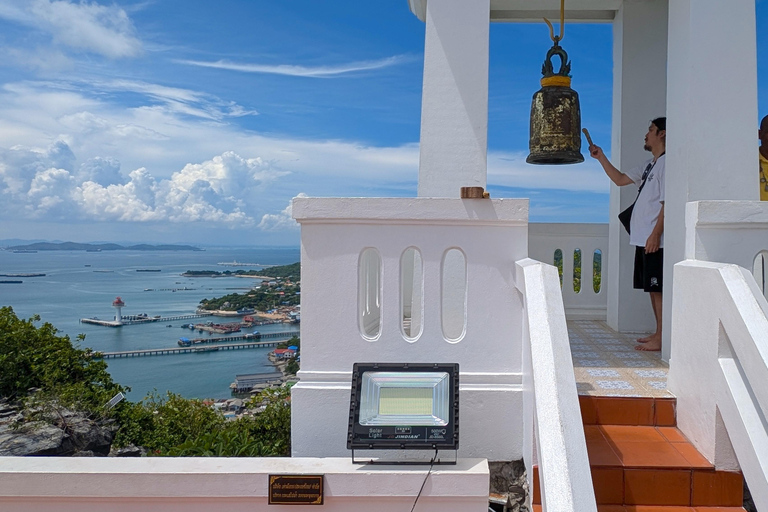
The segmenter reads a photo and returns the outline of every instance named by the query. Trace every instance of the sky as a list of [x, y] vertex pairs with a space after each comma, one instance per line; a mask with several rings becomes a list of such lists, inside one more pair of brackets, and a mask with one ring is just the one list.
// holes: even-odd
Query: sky
[[[289, 216], [293, 197], [411, 197], [416, 195], [425, 25], [410, 12], [407, 0], [266, 1], [262, 0], [0, 0], [0, 239], [185, 243], [207, 246], [299, 245], [299, 227]], [[526, 164], [530, 103], [539, 83], [541, 63], [551, 43], [546, 24], [491, 24], [490, 43], [488, 153], [488, 189], [493, 197], [529, 197], [531, 222], [608, 222], [609, 181], [593, 159], [575, 166], [534, 166]], [[569, 24], [562, 44], [572, 60], [573, 87], [580, 95], [583, 126], [589, 127], [596, 143], [610, 147], [612, 75], [612, 25]], [[768, 49], [768, 34], [758, 32], [759, 111], [768, 115]], [[768, 0], [755, 0], [759, 25], [768, 21]]]

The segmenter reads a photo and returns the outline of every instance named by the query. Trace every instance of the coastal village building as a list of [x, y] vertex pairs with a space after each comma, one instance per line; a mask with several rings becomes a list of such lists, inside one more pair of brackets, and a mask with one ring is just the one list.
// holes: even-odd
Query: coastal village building
[[[408, 0], [411, 11], [425, 23], [425, 54], [418, 196], [410, 199], [296, 198], [292, 213], [302, 228], [302, 368], [292, 392], [292, 459], [0, 459], [0, 510], [119, 510], [267, 510], [268, 475], [324, 474], [326, 510], [409, 511], [417, 495], [419, 511], [487, 511], [491, 472], [524, 461], [532, 497], [544, 510], [590, 512], [604, 505], [678, 506], [684, 509], [739, 510], [742, 472], [759, 510], [768, 510], [768, 307], [760, 261], [768, 252], [768, 203], [758, 203], [755, 171], [757, 102], [755, 0], [568, 0], [566, 21], [611, 23], [614, 29], [613, 162], [623, 169], [644, 159], [640, 141], [650, 118], [666, 113], [669, 119], [663, 350], [656, 368], [644, 355], [618, 356], [625, 333], [648, 331], [653, 326], [647, 296], [631, 289], [632, 252], [615, 215], [633, 201], [636, 191], [611, 188], [609, 225], [529, 224], [527, 199], [459, 199], [460, 187], [486, 187], [489, 23], [558, 19], [558, 0]], [[425, 466], [366, 466], [352, 463], [346, 446], [351, 370], [354, 362], [448, 362], [460, 364], [461, 441], [456, 466], [436, 466], [428, 476]], [[582, 380], [619, 371], [658, 375], [653, 396], [619, 396], [619, 380]], [[573, 253], [578, 248], [588, 266], [599, 249], [604, 270], [600, 289], [572, 289]], [[562, 289], [552, 261], [556, 248], [563, 254], [564, 276]], [[621, 369], [600, 363], [609, 356], [624, 363]]]

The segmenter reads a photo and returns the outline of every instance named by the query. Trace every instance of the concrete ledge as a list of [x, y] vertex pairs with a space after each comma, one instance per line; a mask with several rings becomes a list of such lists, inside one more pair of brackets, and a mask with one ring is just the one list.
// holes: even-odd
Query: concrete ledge
[[[0, 457], [0, 510], [39, 510], [49, 505], [59, 510], [101, 511], [106, 510], [251, 510], [267, 508], [268, 474], [325, 474], [325, 510], [393, 510], [412, 505], [426, 475], [428, 466], [406, 466], [353, 464], [349, 458], [139, 458], [133, 459], [88, 458]], [[489, 470], [486, 459], [460, 459], [456, 466], [435, 466], [422, 492], [418, 510], [473, 510], [485, 512], [488, 504]], [[272, 506], [269, 510], [279, 510], [282, 506]]]
[[436, 225], [443, 223], [450, 224], [511, 226], [523, 226], [528, 224], [529, 199], [462, 199], [440, 198], [294, 198], [292, 205], [292, 215], [299, 222], [303, 224], [311, 222], [327, 223], [342, 222], [346, 224], [350, 223], [413, 224]]

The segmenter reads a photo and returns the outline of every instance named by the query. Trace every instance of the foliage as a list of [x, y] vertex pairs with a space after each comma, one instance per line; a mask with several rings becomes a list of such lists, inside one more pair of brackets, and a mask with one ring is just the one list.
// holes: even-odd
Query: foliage
[[140, 403], [126, 403], [118, 405], [116, 413], [121, 426], [115, 437], [115, 445], [122, 446], [133, 444], [146, 447], [152, 453], [159, 453], [221, 427], [225, 421], [223, 416], [200, 400], [183, 398], [179, 395], [168, 392], [165, 398], [153, 392]]
[[300, 280], [301, 267], [300, 262], [297, 262], [292, 264], [280, 266], [268, 267], [257, 272], [261, 275], [278, 278], [289, 278], [295, 281]]
[[267, 277], [280, 278], [295, 281], [300, 281], [300, 262], [287, 265], [270, 267], [259, 270], [237, 270], [233, 271], [229, 270], [222, 271], [204, 270], [188, 270], [182, 275], [194, 277], [197, 276], [201, 277], [240, 276], [248, 276]]
[[290, 375], [294, 375], [298, 372], [300, 368], [299, 363], [296, 358], [291, 358], [286, 364], [285, 368], [285, 372]]
[[[599, 292], [601, 288], [602, 262], [602, 256], [601, 252], [596, 252], [593, 257], [593, 263], [592, 267], [593, 277], [593, 289], [595, 293]], [[573, 289], [577, 294], [581, 289], [581, 278], [582, 258], [581, 251], [574, 251], [574, 264]], [[555, 251], [553, 263], [558, 270], [561, 286], [563, 282], [563, 252], [559, 249]]]
[[169, 392], [165, 398], [153, 394], [140, 403], [126, 403], [118, 406], [118, 415], [121, 426], [115, 438], [115, 445], [122, 446], [133, 444], [146, 447], [151, 455], [166, 456], [290, 456], [290, 408], [288, 388], [265, 390], [253, 400], [265, 409], [253, 416], [244, 416], [229, 422], [222, 415], [200, 400], [189, 400]]
[[300, 304], [300, 289], [299, 285], [286, 285], [278, 287], [263, 287], [241, 294], [235, 293], [212, 299], [203, 299], [200, 303], [201, 308], [207, 310], [229, 310], [234, 311], [243, 308], [252, 308], [258, 311], [265, 311], [283, 306], [294, 306]]
[[295, 346], [299, 348], [300, 350], [300, 339], [299, 337], [294, 335], [294, 336], [289, 339], [289, 340], [281, 342], [275, 347], [278, 348], [287, 348], [291, 346]]
[[[93, 352], [89, 349], [81, 349], [74, 347], [68, 336], [59, 336], [56, 328], [47, 322], [38, 327], [34, 324], [40, 321], [39, 315], [23, 321], [19, 319], [10, 307], [1, 307], [0, 312], [0, 396], [15, 399], [27, 398], [30, 389], [38, 390], [36, 400], [54, 399], [61, 405], [105, 416], [104, 406], [116, 393], [128, 390], [114, 382], [108, 372], [106, 363], [92, 358]], [[81, 335], [76, 339], [81, 343], [85, 337]]]

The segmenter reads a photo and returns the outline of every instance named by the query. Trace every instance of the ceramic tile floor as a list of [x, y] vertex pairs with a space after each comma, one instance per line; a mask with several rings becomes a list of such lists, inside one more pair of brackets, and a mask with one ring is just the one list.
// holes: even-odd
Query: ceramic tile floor
[[614, 332], [604, 321], [594, 320], [571, 320], [567, 322], [577, 388], [580, 395], [604, 396], [651, 397], [674, 397], [667, 389], [667, 378], [668, 366], [661, 358], [659, 352], [644, 352], [633, 349], [637, 344], [635, 340], [644, 334], [633, 333], [629, 334]]

